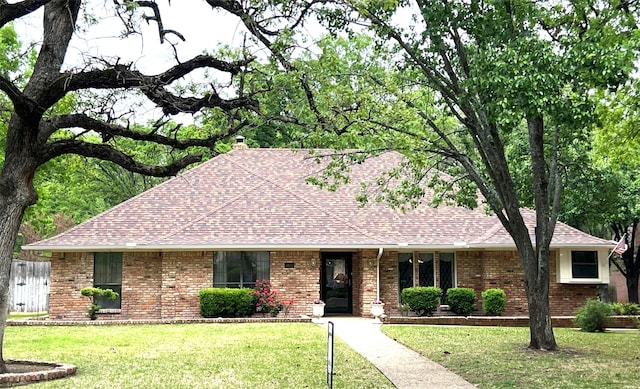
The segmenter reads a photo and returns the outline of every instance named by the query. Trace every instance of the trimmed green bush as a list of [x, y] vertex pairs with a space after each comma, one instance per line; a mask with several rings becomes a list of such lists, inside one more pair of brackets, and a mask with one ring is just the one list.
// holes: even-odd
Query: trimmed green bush
[[588, 300], [586, 303], [575, 311], [575, 317], [574, 321], [583, 331], [592, 332], [605, 332], [607, 318], [612, 314], [613, 310], [610, 304], [597, 300]]
[[476, 297], [474, 290], [470, 288], [451, 288], [447, 290], [447, 301], [451, 311], [455, 313], [467, 316], [472, 313], [475, 307]]
[[638, 304], [632, 303], [611, 303], [612, 311], [613, 309], [613, 314], [618, 315], [638, 315], [639, 309], [640, 311], [640, 307]]
[[402, 304], [407, 304], [410, 310], [421, 316], [431, 315], [439, 307], [442, 294], [442, 290], [437, 287], [412, 287], [410, 288], [406, 288], [402, 290], [401, 295]]
[[81, 295], [87, 297], [91, 300], [91, 304], [87, 311], [87, 314], [90, 320], [97, 320], [97, 312], [103, 307], [96, 303], [95, 297], [102, 297], [106, 298], [110, 300], [116, 300], [119, 296], [119, 294], [111, 289], [104, 289], [97, 287], [85, 287], [80, 290]]
[[482, 292], [482, 304], [484, 313], [488, 315], [496, 316], [500, 316], [504, 311], [506, 307], [506, 295], [503, 289], [497, 288], [491, 288]]
[[244, 317], [251, 316], [254, 311], [254, 289], [246, 288], [209, 288], [199, 291], [200, 309], [201, 316], [209, 318], [214, 317]]

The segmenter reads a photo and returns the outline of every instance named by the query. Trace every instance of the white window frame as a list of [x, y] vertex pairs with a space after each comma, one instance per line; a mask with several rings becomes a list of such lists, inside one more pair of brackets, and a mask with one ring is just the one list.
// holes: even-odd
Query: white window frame
[[[557, 282], [561, 284], [608, 284], [610, 280], [609, 277], [608, 250], [607, 248], [597, 247], [574, 247], [570, 248], [562, 248], [557, 250], [557, 259], [556, 263], [557, 273]], [[598, 278], [574, 278], [572, 272], [572, 251], [594, 251], [597, 253], [598, 267]]]

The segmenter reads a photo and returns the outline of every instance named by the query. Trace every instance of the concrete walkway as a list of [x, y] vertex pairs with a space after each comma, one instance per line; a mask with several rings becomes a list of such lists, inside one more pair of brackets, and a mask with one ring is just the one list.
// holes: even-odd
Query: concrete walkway
[[472, 389], [477, 388], [457, 375], [449, 371], [442, 366], [426, 358], [391, 339], [381, 332], [380, 328], [381, 324], [373, 319], [346, 317], [325, 317], [315, 322], [326, 327], [329, 321], [334, 322], [334, 334], [339, 337], [355, 350], [371, 362], [399, 389]]

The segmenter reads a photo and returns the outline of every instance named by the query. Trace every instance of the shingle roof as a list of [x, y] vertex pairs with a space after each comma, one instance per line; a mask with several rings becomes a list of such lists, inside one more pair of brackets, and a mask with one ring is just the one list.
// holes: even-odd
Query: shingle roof
[[[365, 248], [389, 248], [452, 249], [459, 246], [488, 248], [513, 247], [513, 242], [495, 216], [487, 216], [479, 211], [450, 206], [431, 207], [422, 205], [405, 213], [373, 201], [362, 208], [355, 199], [362, 181], [373, 181], [383, 170], [393, 168], [402, 158], [396, 153], [387, 153], [353, 166], [350, 173], [351, 181], [332, 193], [307, 183], [307, 178], [322, 169], [306, 151], [296, 152], [284, 149], [238, 149], [216, 157], [121, 204], [57, 236], [29, 245], [24, 249], [58, 251], [228, 249]], [[611, 242], [594, 237], [558, 222], [553, 246], [612, 246]], [[533, 226], [535, 213], [525, 212], [526, 220]]]

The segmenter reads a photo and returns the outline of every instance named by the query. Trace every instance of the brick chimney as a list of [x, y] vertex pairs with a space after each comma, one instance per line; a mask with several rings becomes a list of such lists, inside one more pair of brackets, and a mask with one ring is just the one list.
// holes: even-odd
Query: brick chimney
[[245, 137], [241, 135], [237, 135], [235, 139], [236, 139], [236, 143], [231, 147], [235, 150], [245, 150], [249, 148], [247, 144], [243, 141], [245, 141]]

